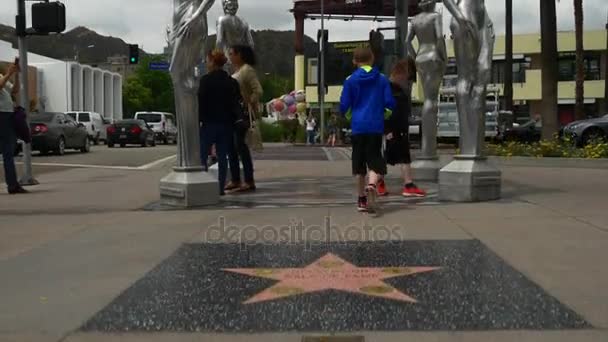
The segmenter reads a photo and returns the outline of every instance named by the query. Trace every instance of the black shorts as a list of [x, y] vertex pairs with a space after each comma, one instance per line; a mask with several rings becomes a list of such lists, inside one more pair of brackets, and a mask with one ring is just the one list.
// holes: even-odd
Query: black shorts
[[382, 175], [386, 174], [386, 164], [382, 154], [383, 134], [361, 134], [359, 135], [353, 135], [351, 139], [352, 141], [352, 169], [353, 175], [367, 175], [368, 169]]
[[407, 164], [411, 164], [410, 144], [408, 134], [402, 134], [394, 137], [390, 140], [386, 140], [386, 146], [385, 155], [386, 163], [390, 165]]

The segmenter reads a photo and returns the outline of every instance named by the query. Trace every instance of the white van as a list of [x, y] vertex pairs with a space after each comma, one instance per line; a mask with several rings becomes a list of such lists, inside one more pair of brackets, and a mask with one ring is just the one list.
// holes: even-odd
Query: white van
[[175, 116], [171, 113], [157, 112], [136, 112], [134, 119], [144, 121], [151, 127], [155, 134], [155, 138], [166, 144], [172, 143], [173, 144], [177, 142], [177, 129]]
[[68, 112], [64, 114], [66, 114], [79, 123], [82, 123], [85, 127], [88, 133], [90, 139], [95, 145], [99, 144], [100, 140], [107, 141], [107, 133], [105, 129], [104, 119], [99, 113], [91, 112]]

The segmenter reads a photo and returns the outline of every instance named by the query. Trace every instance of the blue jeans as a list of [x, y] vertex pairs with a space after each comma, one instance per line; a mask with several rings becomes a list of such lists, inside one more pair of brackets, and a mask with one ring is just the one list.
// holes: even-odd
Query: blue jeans
[[315, 144], [315, 137], [316, 135], [314, 130], [312, 131], [307, 131], [307, 143], [310, 144]]
[[203, 166], [207, 168], [207, 162], [209, 151], [212, 145], [215, 144], [218, 163], [218, 175], [220, 194], [224, 194], [224, 190], [227, 176], [227, 154], [232, 148], [233, 130], [232, 126], [225, 124], [213, 124], [206, 124], [200, 129], [201, 151], [201, 158]]
[[243, 127], [235, 129], [234, 139], [234, 143], [231, 150], [229, 152], [229, 158], [231, 173], [231, 180], [235, 183], [240, 183], [241, 181], [239, 158], [243, 165], [244, 181], [249, 184], [254, 184], [254, 168], [250, 150], [245, 140], [247, 132], [247, 128], [241, 128]]
[[9, 190], [15, 189], [19, 187], [14, 160], [14, 154], [16, 146], [16, 133], [14, 127], [14, 123], [13, 119], [14, 113], [6, 112], [0, 112], [0, 151], [2, 152], [5, 177], [5, 181]]

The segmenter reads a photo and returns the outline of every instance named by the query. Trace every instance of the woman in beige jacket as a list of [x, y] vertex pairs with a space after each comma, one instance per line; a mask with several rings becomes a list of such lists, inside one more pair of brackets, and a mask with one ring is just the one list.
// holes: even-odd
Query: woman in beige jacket
[[[233, 76], [238, 82], [240, 87], [243, 103], [242, 108], [246, 111], [243, 118], [244, 122], [235, 129], [235, 142], [234, 147], [229, 154], [229, 161], [232, 181], [226, 187], [226, 191], [255, 191], [254, 171], [252, 159], [250, 150], [246, 143], [245, 139], [248, 129], [252, 123], [250, 118], [255, 121], [257, 118], [257, 111], [263, 90], [254, 67], [256, 63], [254, 51], [251, 47], [247, 46], [238, 45], [232, 47], [229, 52], [230, 63], [236, 68]], [[243, 165], [244, 183], [241, 182], [239, 162], [239, 156]]]

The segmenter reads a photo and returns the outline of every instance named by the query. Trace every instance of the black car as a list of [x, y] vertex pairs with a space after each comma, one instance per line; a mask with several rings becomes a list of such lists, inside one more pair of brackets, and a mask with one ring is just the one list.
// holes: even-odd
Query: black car
[[88, 134], [84, 125], [78, 123], [68, 116], [62, 113], [45, 112], [47, 113], [32, 113], [30, 117], [30, 125], [32, 137], [32, 150], [38, 151], [42, 154], [46, 154], [51, 151], [58, 155], [64, 155], [66, 149], [75, 149], [85, 153], [90, 152], [90, 142], [88, 138]]
[[608, 114], [603, 117], [577, 121], [571, 123], [564, 127], [564, 128], [560, 134], [561, 135], [570, 139], [579, 147], [585, 146], [594, 141], [603, 140], [608, 140]]
[[503, 134], [503, 141], [513, 141], [527, 143], [532, 143], [541, 141], [542, 126], [541, 122], [536, 120], [531, 120], [519, 126], [514, 126], [506, 129]]
[[124, 147], [128, 144], [137, 145], [141, 145], [142, 147], [155, 146], [155, 134], [149, 125], [144, 120], [124, 120], [118, 121], [107, 127], [107, 145], [111, 148], [118, 144], [122, 147]]

